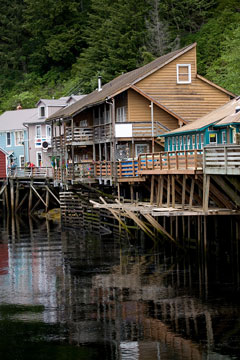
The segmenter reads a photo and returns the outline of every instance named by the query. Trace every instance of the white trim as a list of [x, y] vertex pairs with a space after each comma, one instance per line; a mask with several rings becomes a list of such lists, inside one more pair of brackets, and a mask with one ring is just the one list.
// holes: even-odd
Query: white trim
[[[42, 106], [38, 106], [38, 118], [40, 119], [44, 119], [48, 117], [48, 106], [44, 106], [46, 105]], [[41, 108], [44, 108], [44, 116], [41, 115]]]
[[[35, 125], [35, 139], [38, 139], [42, 137], [42, 126], [38, 124], [39, 125]], [[38, 130], [37, 132], [37, 129], [40, 128], [40, 132], [39, 137], [37, 134]]]
[[22, 139], [22, 143], [23, 141], [24, 143], [24, 131], [22, 130], [18, 130], [14, 132], [15, 144], [15, 146], [23, 146], [23, 144], [21, 143], [22, 144], [17, 144], [16, 141], [16, 133], [20, 133], [21, 132], [23, 134]]
[[[11, 132], [7, 131], [6, 134], [6, 147], [11, 147], [12, 145], [12, 139]], [[10, 145], [7, 144], [7, 134], [10, 134]]]
[[[51, 125], [46, 125], [45, 127], [45, 131], [46, 135], [45, 133], [46, 137], [45, 135], [46, 139], [47, 139], [51, 140], [52, 136], [52, 129]], [[50, 137], [48, 134], [48, 129], [50, 129]]]
[[43, 161], [42, 152], [43, 151], [37, 151], [36, 154], [36, 166], [39, 167], [40, 167], [40, 166], [38, 162], [38, 154], [42, 155], [41, 156], [41, 165]]
[[[24, 164], [25, 162], [25, 158], [24, 155], [19, 155], [19, 167], [21, 167], [21, 158], [23, 158], [24, 160]], [[24, 166], [24, 165], [23, 164], [23, 166]]]
[[[191, 83], [191, 64], [178, 64], [176, 65], [177, 75], [177, 84], [187, 84]], [[188, 79], [187, 81], [183, 81], [179, 79], [179, 75], [182, 75], [179, 72], [179, 68], [181, 68], [182, 67], [187, 67], [188, 69]]]

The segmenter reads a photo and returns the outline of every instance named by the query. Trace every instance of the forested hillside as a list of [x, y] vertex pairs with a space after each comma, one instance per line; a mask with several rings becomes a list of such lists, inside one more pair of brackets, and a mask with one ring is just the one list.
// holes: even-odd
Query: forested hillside
[[240, 94], [239, 78], [240, 74], [240, 2], [236, 0], [150, 0], [0, 0], [1, 7], [0, 24], [0, 112], [15, 108], [20, 101], [23, 107], [32, 107], [40, 97], [57, 97], [74, 93], [86, 93], [96, 88], [98, 75], [102, 75], [103, 83], [124, 72], [129, 71], [150, 61], [156, 57], [196, 41], [198, 45], [198, 73], [235, 93]]

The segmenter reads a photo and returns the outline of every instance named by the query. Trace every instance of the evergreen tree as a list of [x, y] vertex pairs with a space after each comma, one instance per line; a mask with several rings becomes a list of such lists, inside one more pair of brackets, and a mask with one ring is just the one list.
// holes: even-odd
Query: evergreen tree
[[32, 50], [30, 57], [30, 66], [33, 71], [40, 71], [44, 73], [49, 70], [52, 66], [60, 66], [61, 70], [69, 67], [72, 65], [84, 46], [82, 35], [82, 29], [85, 22], [88, 5], [88, 0], [25, 0], [26, 5], [25, 16], [25, 27], [28, 31], [30, 35], [30, 46]]
[[95, 88], [97, 83], [97, 76], [101, 74], [105, 82], [110, 80], [115, 76], [124, 72], [132, 70], [141, 65], [143, 61], [142, 54], [144, 48], [146, 36], [146, 29], [145, 18], [148, 13], [148, 8], [145, 0], [107, 0], [103, 2], [102, 0], [92, 0], [91, 11], [89, 15], [88, 27], [84, 33], [87, 44], [87, 48], [80, 57], [73, 70], [74, 75], [81, 79], [82, 87], [83, 91], [89, 91]]
[[0, 65], [1, 69], [0, 82], [0, 92], [6, 87], [11, 86], [12, 82], [17, 80], [22, 72], [26, 72], [27, 70], [26, 58], [27, 54], [26, 41], [27, 37], [23, 28], [23, 16], [24, 4], [23, 0], [0, 0], [1, 11], [0, 22]]

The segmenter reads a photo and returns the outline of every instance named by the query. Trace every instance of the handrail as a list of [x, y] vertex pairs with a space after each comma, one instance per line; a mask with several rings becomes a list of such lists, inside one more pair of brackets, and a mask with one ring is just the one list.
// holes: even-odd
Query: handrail
[[8, 168], [8, 177], [21, 178], [53, 178], [53, 168], [51, 167], [17, 167], [15, 168]]
[[233, 144], [229, 145], [225, 145], [209, 146], [204, 148], [203, 164], [204, 164], [203, 168], [205, 173], [210, 174], [226, 174], [233, 175], [235, 174], [240, 175], [240, 145]]
[[164, 152], [140, 154], [138, 158], [139, 167], [139, 171], [156, 170], [197, 170], [202, 169], [202, 150], [193, 149], [195, 150], [181, 150]]

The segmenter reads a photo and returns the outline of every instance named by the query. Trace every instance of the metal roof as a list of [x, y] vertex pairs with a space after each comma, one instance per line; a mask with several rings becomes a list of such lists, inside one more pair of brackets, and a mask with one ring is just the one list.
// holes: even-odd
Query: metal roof
[[208, 126], [212, 124], [217, 125], [229, 124], [235, 122], [240, 122], [240, 113], [236, 113], [235, 110], [237, 106], [240, 106], [240, 98], [237, 97], [227, 103], [195, 121], [175, 130], [169, 132], [161, 136], [169, 136], [176, 135], [187, 132], [194, 132], [203, 129]]
[[1, 131], [21, 130], [25, 129], [23, 123], [29, 123], [34, 122], [39, 120], [38, 117], [38, 111], [37, 107], [32, 109], [24, 109], [4, 112], [0, 117], [0, 131]]

